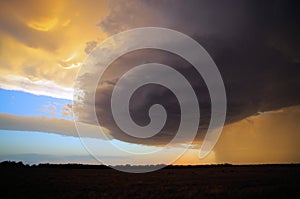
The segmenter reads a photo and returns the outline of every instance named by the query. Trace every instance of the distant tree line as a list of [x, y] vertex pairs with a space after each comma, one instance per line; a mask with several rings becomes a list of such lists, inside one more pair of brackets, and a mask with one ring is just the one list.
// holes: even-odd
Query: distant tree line
[[62, 164], [56, 164], [44, 163], [29, 165], [24, 163], [20, 161], [17, 162], [13, 161], [2, 161], [4, 162], [0, 162], [0, 168], [51, 168], [72, 169], [111, 169], [111, 167], [119, 168], [125, 167], [134, 168], [134, 169], [138, 168], [155, 167], [159, 167], [165, 169], [173, 169], [194, 168], [198, 168], [219, 167], [245, 167], [252, 166], [250, 167], [257, 166], [266, 166], [270, 165], [275, 166], [300, 166], [300, 164], [268, 164], [246, 165], [233, 165], [228, 163], [220, 164], [195, 165], [168, 165], [168, 166], [160, 164], [156, 165], [122, 165], [112, 166], [98, 165], [76, 164], [72, 163]]
[[58, 164], [42, 163], [35, 165], [37, 164], [30, 165], [22, 163], [24, 162], [18, 161], [20, 162], [10, 161], [2, 161], [4, 162], [0, 162], [0, 168], [57, 168], [76, 169], [106, 169], [110, 168], [104, 165], [94, 165], [76, 164], [69, 163], [67, 164]]

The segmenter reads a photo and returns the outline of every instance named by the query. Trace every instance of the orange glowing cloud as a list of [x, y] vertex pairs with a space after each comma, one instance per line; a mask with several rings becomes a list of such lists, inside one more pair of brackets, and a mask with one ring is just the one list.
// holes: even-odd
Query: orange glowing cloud
[[[65, 90], [71, 89], [78, 70], [87, 55], [86, 49], [91, 42], [97, 43], [107, 37], [106, 35], [97, 25], [107, 14], [107, 6], [105, 1], [93, 1], [89, 2], [83, 1], [62, 1], [58, 0], [52, 1], [41, 1], [30, 0], [26, 1], [1, 1], [0, 4], [0, 67], [0, 72], [2, 75], [0, 82], [0, 88], [19, 90], [33, 93], [53, 96], [54, 94], [42, 92], [44, 87], [43, 82], [50, 82], [58, 87], [62, 87]], [[40, 84], [41, 89], [34, 87], [25, 89], [22, 85], [21, 79], [26, 79], [35, 85]], [[10, 77], [14, 77], [13, 81]], [[21, 81], [14, 81], [17, 79]], [[65, 96], [60, 97], [65, 98]]]

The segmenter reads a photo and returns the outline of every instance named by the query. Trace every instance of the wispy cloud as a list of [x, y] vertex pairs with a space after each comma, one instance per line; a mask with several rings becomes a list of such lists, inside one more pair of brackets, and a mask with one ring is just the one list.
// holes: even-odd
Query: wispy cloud
[[73, 88], [71, 87], [64, 87], [59, 85], [52, 81], [42, 80], [32, 80], [26, 77], [22, 76], [6, 75], [8, 76], [0, 76], [0, 88], [8, 90], [17, 90], [29, 93], [36, 95], [41, 95], [53, 97], [56, 98], [73, 100]]

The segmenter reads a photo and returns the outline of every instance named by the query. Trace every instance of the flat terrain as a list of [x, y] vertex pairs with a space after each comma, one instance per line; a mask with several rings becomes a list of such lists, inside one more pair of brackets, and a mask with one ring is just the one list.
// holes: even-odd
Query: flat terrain
[[108, 198], [213, 198], [300, 198], [300, 165], [265, 165], [263, 166], [229, 166], [207, 167], [196, 167], [166, 168], [152, 173], [134, 174], [119, 172], [112, 169], [89, 169], [43, 168], [0, 168], [1, 190], [1, 198]]

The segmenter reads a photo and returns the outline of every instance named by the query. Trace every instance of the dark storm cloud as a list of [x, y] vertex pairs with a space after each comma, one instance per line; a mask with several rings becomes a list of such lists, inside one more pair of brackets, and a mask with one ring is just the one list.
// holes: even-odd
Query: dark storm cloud
[[[261, 112], [280, 109], [283, 107], [300, 104], [300, 44], [299, 40], [300, 30], [300, 19], [297, 9], [297, 1], [161, 1], [122, 1], [122, 7], [118, 0], [110, 6], [112, 11], [105, 21], [100, 22], [99, 26], [110, 34], [131, 28], [149, 26], [158, 26], [175, 29], [189, 35], [199, 42], [208, 52], [214, 60], [219, 69], [224, 81], [227, 94], [228, 109], [226, 123], [231, 123]], [[167, 89], [157, 85], [149, 85], [139, 89], [132, 97], [130, 107], [131, 114], [136, 123], [140, 125], [145, 125], [149, 123], [148, 111], [150, 106], [156, 103], [164, 105], [168, 113], [167, 122], [161, 133], [150, 139], [144, 140], [131, 137], [122, 132], [116, 125], [113, 119], [110, 108], [110, 98], [115, 83], [120, 76], [132, 67], [140, 64], [152, 62], [162, 63], [174, 67], [188, 79], [195, 90], [200, 104], [201, 117], [197, 142], [201, 141], [210, 120], [210, 101], [207, 89], [200, 75], [196, 73], [192, 66], [184, 60], [173, 54], [155, 50], [146, 50], [130, 53], [125, 55], [112, 64], [99, 85], [96, 96], [96, 111], [102, 125], [109, 129], [113, 137], [124, 141], [154, 145], [164, 144], [170, 140], [176, 132], [180, 117], [180, 110], [175, 95]]]
[[[171, 91], [164, 87], [156, 84], [151, 84], [143, 86], [136, 90], [136, 91], [131, 98], [129, 109], [133, 120], [139, 125], [144, 126], [148, 124], [150, 120], [148, 113], [150, 107], [155, 104], [160, 104], [164, 106], [168, 114], [167, 122], [161, 132], [155, 136], [149, 139], [140, 139], [129, 136], [121, 131], [115, 123], [111, 111], [111, 94], [118, 79], [112, 79], [108, 80], [112, 75], [117, 76], [121, 76], [125, 72], [136, 66], [144, 63], [153, 62], [159, 63], [171, 66], [177, 70], [186, 77], [196, 91], [200, 106], [201, 112], [201, 120], [204, 121], [199, 128], [199, 132], [201, 129], [206, 130], [210, 116], [210, 103], [209, 94], [204, 82], [201, 77], [193, 67], [187, 62], [184, 59], [165, 51], [155, 50], [141, 50], [129, 53], [123, 56], [110, 65], [109, 69], [105, 73], [96, 93], [96, 100], [95, 104], [97, 116], [102, 125], [109, 128], [113, 137], [126, 141], [145, 144], [149, 144], [162, 145], [169, 141], [177, 131], [179, 126], [181, 113], [179, 104], [177, 98]], [[159, 78], [164, 78], [169, 74], [158, 74]], [[185, 141], [183, 137], [182, 142]]]

